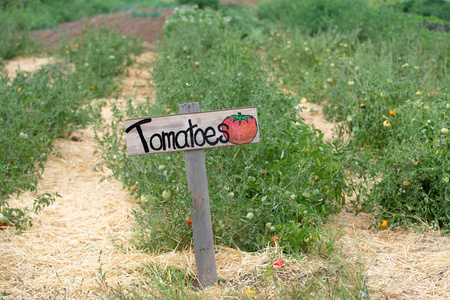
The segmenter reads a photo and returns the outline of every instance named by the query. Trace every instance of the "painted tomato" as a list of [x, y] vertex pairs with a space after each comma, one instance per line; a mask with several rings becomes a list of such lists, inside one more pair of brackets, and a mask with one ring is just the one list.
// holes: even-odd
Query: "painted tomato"
[[239, 112], [238, 115], [233, 115], [229, 116], [224, 119], [223, 124], [227, 124], [228, 128], [227, 130], [229, 138], [229, 142], [236, 144], [246, 144], [252, 142], [256, 135], [258, 131], [257, 123], [255, 118], [250, 115], [243, 115]]

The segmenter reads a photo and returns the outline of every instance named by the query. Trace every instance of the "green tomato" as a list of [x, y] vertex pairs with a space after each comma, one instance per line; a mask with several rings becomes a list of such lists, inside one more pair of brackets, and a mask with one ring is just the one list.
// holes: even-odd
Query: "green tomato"
[[265, 226], [267, 230], [271, 230], [270, 229], [272, 225], [273, 224], [269, 222], [268, 224], [267, 222]]
[[160, 165], [159, 164], [158, 169], [162, 171], [163, 170], [166, 168], [165, 165]]
[[234, 199], [234, 192], [229, 192], [228, 195], [228, 197], [232, 199], [233, 197]]
[[164, 190], [162, 194], [162, 197], [167, 200], [171, 197], [171, 192], [166, 190]]
[[275, 226], [271, 226], [269, 229], [270, 232], [275, 232], [276, 231], [276, 227]]
[[248, 220], [252, 220], [254, 217], [254, 213], [253, 212], [249, 212], [246, 217]]
[[0, 214], [0, 223], [6, 223], [8, 219], [1, 213]]
[[447, 128], [442, 128], [441, 131], [442, 134], [447, 135], [449, 131]]

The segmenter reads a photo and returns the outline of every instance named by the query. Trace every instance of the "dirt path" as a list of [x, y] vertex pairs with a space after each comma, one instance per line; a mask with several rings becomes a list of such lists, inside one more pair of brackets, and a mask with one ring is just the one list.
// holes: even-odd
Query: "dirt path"
[[305, 123], [321, 131], [324, 135], [322, 140], [329, 141], [334, 137], [338, 137], [336, 128], [337, 124], [332, 122], [327, 121], [324, 116], [322, 106], [318, 104], [306, 102], [307, 103], [302, 103], [297, 105], [296, 107], [299, 111], [298, 115], [303, 119]]
[[48, 64], [54, 60], [48, 57], [16, 57], [6, 63], [5, 70], [8, 77], [12, 79], [16, 76], [18, 71], [29, 72], [33, 73], [37, 71], [41, 66]]

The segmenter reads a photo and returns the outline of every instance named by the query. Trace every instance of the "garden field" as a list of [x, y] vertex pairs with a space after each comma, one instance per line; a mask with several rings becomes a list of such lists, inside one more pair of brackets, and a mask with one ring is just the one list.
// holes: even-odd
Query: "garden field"
[[[449, 77], [450, 65], [450, 3], [442, 0], [415, 1], [341, 0], [258, 0], [223, 1], [209, 0], [69, 1], [1, 1], [0, 23], [4, 29], [0, 34], [0, 117], [3, 125], [0, 134], [0, 299], [450, 299], [450, 121]], [[260, 143], [205, 149], [218, 280], [216, 285], [202, 288], [197, 279], [190, 197], [182, 151], [127, 157], [124, 120], [132, 118], [176, 115], [180, 103], [199, 102], [202, 111], [257, 106]]]

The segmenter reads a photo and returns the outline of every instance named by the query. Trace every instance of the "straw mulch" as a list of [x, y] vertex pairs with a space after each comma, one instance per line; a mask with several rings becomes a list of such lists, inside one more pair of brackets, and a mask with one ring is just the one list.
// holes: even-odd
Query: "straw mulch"
[[343, 229], [340, 241], [343, 245], [343, 251], [345, 258], [351, 261], [361, 261], [367, 265], [368, 284], [372, 291], [371, 297], [378, 299], [450, 299], [450, 237], [442, 235], [439, 231], [432, 231], [417, 233], [411, 230], [393, 229], [381, 230], [367, 229], [375, 220], [371, 214], [363, 213], [356, 216], [353, 210], [349, 208], [334, 216], [334, 224]]

